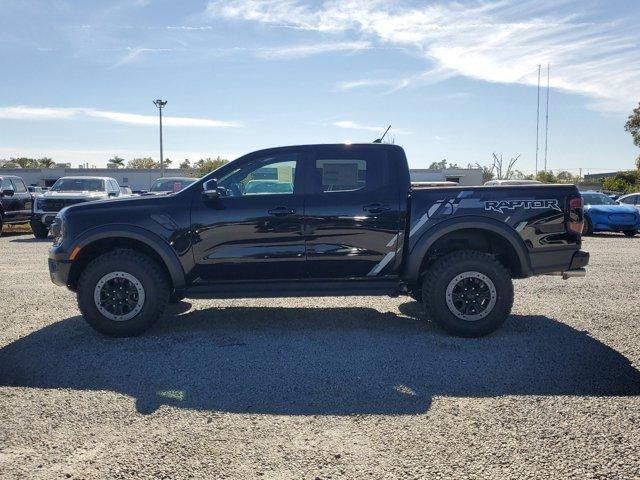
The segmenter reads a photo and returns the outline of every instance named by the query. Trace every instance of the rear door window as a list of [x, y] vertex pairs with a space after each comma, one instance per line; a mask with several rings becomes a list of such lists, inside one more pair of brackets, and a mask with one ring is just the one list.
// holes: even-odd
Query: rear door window
[[21, 179], [12, 179], [12, 180], [16, 193], [26, 193], [27, 189], [24, 183]]

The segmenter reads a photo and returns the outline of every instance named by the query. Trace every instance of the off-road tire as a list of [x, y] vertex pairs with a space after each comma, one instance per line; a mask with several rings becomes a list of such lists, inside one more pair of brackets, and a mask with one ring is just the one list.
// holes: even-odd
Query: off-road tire
[[[80, 311], [87, 322], [96, 330], [107, 335], [117, 337], [125, 337], [139, 335], [148, 329], [159, 319], [163, 316], [169, 298], [170, 290], [168, 280], [165, 273], [157, 262], [143, 254], [129, 249], [118, 249], [103, 254], [91, 261], [82, 272], [79, 279], [77, 289], [77, 298]], [[96, 286], [102, 277], [112, 272], [125, 272], [135, 277], [143, 285], [145, 297], [142, 309], [131, 319], [124, 321], [111, 320], [99, 311], [94, 299], [94, 293]]]
[[[508, 270], [491, 255], [476, 251], [466, 250], [451, 253], [437, 260], [427, 271], [423, 281], [422, 294], [425, 310], [432, 320], [446, 331], [454, 335], [464, 337], [478, 337], [491, 333], [500, 327], [507, 318], [512, 308], [514, 296], [513, 284]], [[467, 272], [478, 272], [491, 280], [495, 289], [495, 304], [485, 317], [474, 321], [466, 320], [457, 317], [448, 306], [446, 296], [447, 286], [458, 276]]]
[[43, 239], [47, 238], [49, 234], [49, 230], [43, 223], [38, 220], [31, 220], [30, 225], [35, 238], [39, 239]]
[[593, 235], [594, 231], [593, 229], [593, 225], [589, 218], [590, 217], [584, 216], [584, 223], [582, 231], [582, 235], [585, 236], [589, 236]]
[[636, 235], [638, 232], [639, 231], [635, 229], [633, 230], [627, 230], [623, 231], [623, 234], [628, 237], [632, 237]]

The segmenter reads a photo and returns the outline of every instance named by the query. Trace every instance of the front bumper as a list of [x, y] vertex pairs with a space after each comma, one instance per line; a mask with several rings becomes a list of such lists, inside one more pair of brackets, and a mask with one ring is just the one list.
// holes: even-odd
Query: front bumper
[[73, 261], [69, 260], [69, 256], [66, 250], [60, 245], [54, 245], [49, 249], [48, 265], [51, 281], [58, 286], [69, 286], [69, 277]]
[[61, 286], [68, 286], [69, 275], [72, 263], [71, 261], [55, 260], [49, 257], [48, 264], [51, 281], [56, 285]]
[[47, 227], [50, 227], [58, 213], [59, 212], [34, 212], [32, 217], [34, 221], [35, 220], [40, 222]]

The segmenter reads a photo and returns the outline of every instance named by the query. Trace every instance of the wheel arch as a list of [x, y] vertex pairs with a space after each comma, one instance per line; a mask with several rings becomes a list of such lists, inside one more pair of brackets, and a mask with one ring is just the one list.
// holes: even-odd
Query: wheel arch
[[128, 225], [116, 226], [110, 225], [92, 230], [82, 235], [78, 241], [74, 242], [72, 249], [80, 248], [77, 255], [73, 260], [69, 274], [68, 284], [71, 289], [75, 290], [80, 274], [86, 266], [96, 255], [120, 248], [128, 248], [144, 253], [156, 261], [165, 272], [172, 288], [179, 289], [185, 286], [185, 277], [184, 270], [175, 252], [161, 237], [143, 228]]
[[514, 278], [523, 278], [531, 275], [531, 267], [528, 252], [523, 240], [513, 228], [506, 224], [492, 219], [470, 217], [465, 219], [459, 218], [447, 220], [425, 231], [407, 256], [404, 280], [411, 285], [417, 285], [427, 265], [443, 254], [450, 253], [454, 251], [469, 249], [498, 254], [501, 262], [511, 273]]

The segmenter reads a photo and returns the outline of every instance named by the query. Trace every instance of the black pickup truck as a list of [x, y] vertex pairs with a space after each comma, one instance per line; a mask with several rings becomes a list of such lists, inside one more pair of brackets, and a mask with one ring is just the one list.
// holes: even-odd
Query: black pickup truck
[[507, 318], [513, 302], [512, 279], [541, 274], [583, 277], [589, 254], [580, 250], [583, 217], [582, 200], [574, 185], [419, 188], [411, 185], [405, 152], [398, 146], [381, 144], [285, 146], [253, 152], [227, 164], [179, 192], [164, 196], [141, 197], [74, 205], [61, 210], [51, 227], [55, 242], [48, 257], [52, 282], [76, 291], [80, 310], [92, 327], [108, 335], [127, 336], [141, 333], [162, 315], [168, 302], [184, 298], [243, 298], [297, 296], [408, 295], [423, 303], [429, 316], [450, 333], [463, 336], [480, 336], [496, 330]]

